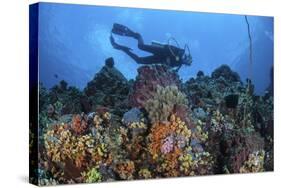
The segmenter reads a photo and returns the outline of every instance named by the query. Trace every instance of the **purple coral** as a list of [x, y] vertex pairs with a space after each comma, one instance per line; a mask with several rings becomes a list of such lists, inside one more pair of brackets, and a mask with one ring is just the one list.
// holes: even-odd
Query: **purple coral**
[[123, 115], [122, 122], [126, 125], [128, 125], [134, 122], [141, 122], [142, 114], [142, 112], [137, 108], [133, 108], [127, 112]]
[[166, 137], [163, 142], [163, 145], [161, 147], [161, 152], [164, 154], [166, 154], [172, 151], [174, 146], [174, 140], [173, 136], [169, 135], [171, 136]]
[[167, 67], [162, 65], [154, 65], [152, 66], [143, 66], [139, 68], [138, 69], [138, 75], [134, 84], [133, 87], [132, 91], [129, 96], [129, 105], [132, 107], [142, 108], [144, 105], [144, 103], [154, 95], [158, 86], [166, 87], [167, 86], [174, 85], [179, 87], [180, 83], [180, 80], [178, 75]]

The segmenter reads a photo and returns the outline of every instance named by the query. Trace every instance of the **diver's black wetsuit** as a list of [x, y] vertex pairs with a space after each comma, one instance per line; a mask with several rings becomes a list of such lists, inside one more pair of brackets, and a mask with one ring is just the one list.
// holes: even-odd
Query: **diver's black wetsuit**
[[[149, 45], [144, 44], [144, 42], [142, 36], [138, 33], [132, 31], [128, 28], [125, 26], [118, 24], [114, 24], [112, 31], [112, 33], [117, 34], [122, 36], [126, 36], [135, 38], [138, 42], [138, 48], [144, 51], [146, 51], [153, 54], [154, 55], [144, 57], [140, 57], [134, 53], [133, 53], [131, 49], [125, 46], [120, 45], [115, 42], [113, 36], [110, 37], [111, 43], [114, 48], [118, 49], [123, 51], [133, 59], [139, 64], [144, 64], [148, 65], [153, 64], [164, 64], [172, 68], [177, 66], [177, 70], [184, 64], [182, 60], [182, 56], [185, 55], [185, 50], [176, 47], [171, 45], [159, 45], [155, 44]], [[189, 55], [190, 60], [191, 60], [191, 56]]]

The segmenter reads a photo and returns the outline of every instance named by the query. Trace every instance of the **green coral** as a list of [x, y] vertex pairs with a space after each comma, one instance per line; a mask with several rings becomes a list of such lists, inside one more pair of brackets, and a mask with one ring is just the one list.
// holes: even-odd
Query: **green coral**
[[102, 176], [98, 170], [98, 169], [94, 167], [94, 168], [91, 169], [87, 172], [83, 172], [82, 175], [85, 179], [85, 182], [88, 183], [100, 182], [102, 180]]
[[211, 121], [211, 125], [210, 129], [214, 132], [217, 132], [222, 133], [224, 129], [225, 130], [233, 130], [235, 127], [235, 121], [227, 115], [223, 115], [220, 110], [216, 109], [218, 110], [213, 111], [212, 114]]
[[144, 105], [144, 107], [149, 114], [149, 117], [152, 123], [164, 121], [167, 121], [168, 118], [173, 112], [175, 105], [185, 105], [187, 104], [187, 100], [185, 94], [184, 94], [179, 90], [177, 86], [166, 86], [168, 87], [157, 86], [157, 90], [153, 98], [148, 100]]

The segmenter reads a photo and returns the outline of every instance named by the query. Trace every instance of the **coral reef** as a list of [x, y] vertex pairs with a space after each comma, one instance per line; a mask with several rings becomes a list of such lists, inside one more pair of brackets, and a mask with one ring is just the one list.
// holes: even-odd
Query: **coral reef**
[[[40, 85], [39, 100], [39, 167], [35, 172], [39, 185], [53, 185], [67, 183], [89, 183], [106, 181], [142, 179], [203, 175], [227, 173], [243, 173], [268, 171], [273, 170], [273, 96], [267, 92], [264, 96], [256, 96], [253, 91], [254, 87], [249, 80], [245, 86], [241, 81], [239, 75], [230, 69], [227, 65], [223, 65], [217, 69], [209, 76], [200, 70], [196, 77], [182, 83], [177, 73], [162, 65], [142, 66], [138, 69], [138, 75], [134, 81], [127, 81], [123, 75], [115, 68], [113, 59], [108, 58], [101, 69], [83, 91], [69, 86], [64, 80], [49, 90]], [[34, 135], [30, 132], [30, 147], [34, 147]]]
[[83, 182], [94, 181], [92, 178], [96, 180], [97, 176], [93, 174], [95, 170], [83, 174], [84, 180], [81, 181], [81, 173], [86, 171], [90, 166], [109, 165], [112, 163], [112, 155], [111, 151], [114, 152], [113, 148], [119, 143], [111, 140], [109, 136], [120, 133], [113, 130], [115, 128], [107, 126], [111, 123], [111, 116], [107, 111], [101, 114], [97, 114], [93, 117], [84, 115], [73, 115], [72, 125], [63, 124], [50, 126], [50, 128], [44, 136], [44, 146], [46, 150], [47, 161], [57, 168], [57, 172], [56, 177], [60, 177], [61, 180], [68, 179], [79, 182]]
[[63, 80], [59, 83], [60, 84], [54, 86], [47, 95], [51, 96], [49, 98], [50, 103], [54, 105], [56, 111], [59, 115], [68, 114], [81, 113], [83, 107], [80, 101], [83, 97], [83, 93], [76, 88], [71, 86], [69, 88], [67, 83]]

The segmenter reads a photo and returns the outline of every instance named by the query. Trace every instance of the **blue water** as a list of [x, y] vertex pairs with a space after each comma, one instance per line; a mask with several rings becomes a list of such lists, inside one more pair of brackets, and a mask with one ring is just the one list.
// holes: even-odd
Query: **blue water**
[[[141, 33], [144, 39], [145, 43], [149, 43], [153, 40], [166, 43], [170, 37], [174, 37], [182, 48], [187, 43], [190, 48], [193, 59], [193, 64], [189, 67], [184, 66], [180, 69], [179, 74], [183, 81], [195, 76], [199, 70], [203, 70], [205, 74], [209, 74], [216, 68], [222, 64], [228, 64], [231, 68], [239, 73], [243, 82], [249, 76], [249, 44], [246, 21], [243, 15], [235, 15], [203, 13], [141, 9], [90, 6], [44, 3], [40, 3], [39, 16], [39, 76], [40, 80], [45, 86], [49, 88], [63, 79], [69, 83], [82, 89], [94, 76], [104, 64], [104, 60], [109, 57], [115, 58], [115, 65], [124, 75], [127, 79], [134, 79], [137, 74], [138, 65], [132, 59], [122, 52], [112, 48], [109, 39], [110, 33], [113, 23], [120, 23], [125, 25], [137, 32]], [[269, 17], [253, 16], [248, 16], [253, 42], [253, 63], [252, 68], [253, 80], [257, 94], [262, 94], [270, 82], [270, 70], [273, 65], [273, 18]], [[129, 46], [140, 55], [148, 55], [137, 49], [137, 44], [135, 40], [128, 38], [116, 37], [116, 41]]]

